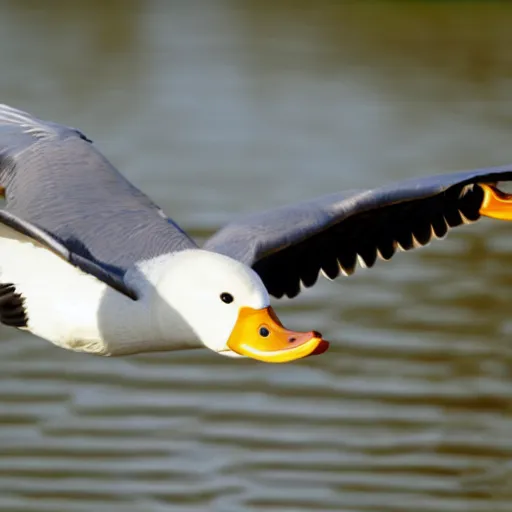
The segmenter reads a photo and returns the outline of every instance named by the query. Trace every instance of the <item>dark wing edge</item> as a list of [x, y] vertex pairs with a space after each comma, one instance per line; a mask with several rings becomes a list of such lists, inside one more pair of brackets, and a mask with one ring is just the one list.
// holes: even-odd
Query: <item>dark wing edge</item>
[[389, 260], [399, 248], [405, 251], [428, 244], [434, 238], [444, 238], [450, 228], [478, 220], [484, 195], [482, 188], [474, 185], [512, 181], [512, 165], [505, 166], [405, 180], [372, 190], [338, 193], [294, 205], [282, 207], [246, 217], [223, 228], [204, 244], [204, 249], [222, 253], [239, 260], [253, 268], [261, 277], [270, 294], [279, 298], [283, 296], [294, 297], [300, 292], [301, 286], [310, 287], [315, 283], [320, 272], [330, 280], [341, 274], [352, 275], [358, 261], [365, 267], [372, 267], [377, 259]]
[[120, 276], [110, 272], [99, 264], [71, 251], [59, 241], [45, 231], [30, 223], [4, 210], [0, 210], [0, 222], [10, 228], [32, 239], [51, 251], [64, 260], [88, 274], [92, 275], [112, 288], [133, 300], [137, 300], [137, 293], [129, 287]]

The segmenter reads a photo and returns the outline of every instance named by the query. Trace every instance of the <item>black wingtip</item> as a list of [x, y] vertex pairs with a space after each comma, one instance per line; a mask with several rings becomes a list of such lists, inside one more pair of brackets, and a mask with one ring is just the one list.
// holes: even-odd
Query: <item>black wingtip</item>
[[28, 326], [28, 317], [24, 303], [25, 301], [22, 295], [16, 291], [15, 285], [11, 283], [0, 284], [0, 322], [7, 326], [15, 327], [19, 328]]

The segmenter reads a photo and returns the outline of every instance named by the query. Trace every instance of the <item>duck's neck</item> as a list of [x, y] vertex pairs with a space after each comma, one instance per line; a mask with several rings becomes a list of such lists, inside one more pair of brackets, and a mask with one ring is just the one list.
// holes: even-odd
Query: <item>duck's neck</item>
[[111, 289], [105, 293], [102, 308], [108, 314], [102, 327], [100, 318], [100, 327], [104, 343], [104, 355], [116, 356], [148, 352], [169, 351], [203, 347], [190, 327], [175, 310], [169, 308], [169, 324], [173, 326], [172, 330], [162, 332], [155, 311], [155, 301], [159, 299], [147, 283], [144, 283], [138, 300], [134, 301]]

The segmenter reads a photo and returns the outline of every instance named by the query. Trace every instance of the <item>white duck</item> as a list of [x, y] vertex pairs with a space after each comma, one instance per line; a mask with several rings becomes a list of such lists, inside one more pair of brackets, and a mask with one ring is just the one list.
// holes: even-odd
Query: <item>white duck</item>
[[249, 216], [225, 227], [206, 242], [202, 249], [141, 192], [124, 179], [79, 130], [39, 120], [22, 111], [4, 105], [0, 107], [0, 183], [6, 199], [6, 209], [0, 211], [0, 322], [30, 332], [63, 348], [102, 355], [116, 355], [206, 347], [219, 354], [249, 357], [268, 362], [286, 362], [325, 351], [328, 344], [317, 331], [300, 333], [284, 329], [270, 305], [269, 293], [277, 297], [298, 295], [302, 286], [313, 286], [320, 271], [330, 279], [353, 272], [357, 261], [370, 268], [378, 258], [389, 260], [397, 248], [406, 250], [429, 243], [432, 237], [443, 238], [449, 228], [478, 219], [481, 214], [512, 221], [512, 199], [495, 188], [495, 182], [512, 180], [512, 167], [494, 168], [413, 180], [374, 190], [339, 193]]

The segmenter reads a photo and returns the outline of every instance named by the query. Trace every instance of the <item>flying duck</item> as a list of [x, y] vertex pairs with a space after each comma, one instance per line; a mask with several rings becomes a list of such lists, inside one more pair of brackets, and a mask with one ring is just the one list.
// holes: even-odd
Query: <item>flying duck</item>
[[269, 295], [295, 297], [303, 287], [312, 287], [320, 273], [330, 279], [353, 273], [358, 262], [364, 267], [372, 267], [378, 258], [388, 261], [398, 249], [406, 251], [444, 237], [450, 228], [477, 220], [481, 215], [512, 221], [512, 197], [497, 189], [497, 183], [512, 180], [512, 165], [409, 180], [376, 189], [341, 192], [239, 218], [212, 236], [201, 248], [172, 220], [145, 195], [124, 178], [81, 131], [52, 122], [46, 122], [20, 110], [0, 104], [0, 191], [5, 200], [5, 208], [0, 210], [0, 323], [34, 334], [66, 349], [109, 356], [204, 347], [223, 355], [247, 357], [267, 362], [285, 362], [326, 351], [328, 344], [317, 331], [297, 332], [284, 328], [270, 304]]

